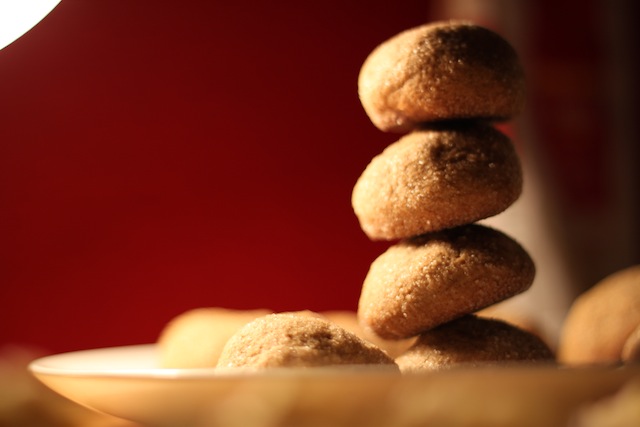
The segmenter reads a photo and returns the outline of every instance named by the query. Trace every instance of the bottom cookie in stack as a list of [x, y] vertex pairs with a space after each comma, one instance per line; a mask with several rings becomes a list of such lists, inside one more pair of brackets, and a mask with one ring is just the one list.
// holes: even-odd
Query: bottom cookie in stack
[[420, 335], [414, 345], [402, 355], [395, 359], [402, 373], [407, 373], [441, 369], [453, 367], [535, 362], [554, 362], [554, 356], [548, 346], [537, 336], [500, 320], [485, 318], [474, 315], [467, 315], [437, 327]]

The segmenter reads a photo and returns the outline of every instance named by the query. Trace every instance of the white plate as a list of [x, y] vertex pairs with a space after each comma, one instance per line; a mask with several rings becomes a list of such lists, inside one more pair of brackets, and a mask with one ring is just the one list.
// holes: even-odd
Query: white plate
[[552, 367], [517, 367], [457, 369], [420, 375], [401, 375], [379, 368], [355, 367], [296, 369], [275, 369], [263, 371], [243, 371], [204, 369], [161, 369], [156, 366], [156, 350], [154, 344], [80, 351], [44, 357], [31, 363], [30, 370], [42, 382], [63, 396], [95, 410], [150, 426], [217, 427], [329, 426], [334, 427], [397, 427], [423, 425], [490, 426], [561, 426], [584, 403], [616, 391], [632, 378], [640, 379], [640, 368], [559, 369]]

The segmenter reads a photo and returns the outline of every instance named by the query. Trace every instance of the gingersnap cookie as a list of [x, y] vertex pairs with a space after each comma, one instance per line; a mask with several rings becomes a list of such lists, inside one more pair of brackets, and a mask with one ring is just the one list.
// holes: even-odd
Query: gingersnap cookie
[[380, 349], [324, 318], [306, 315], [302, 316], [290, 313], [277, 313], [258, 318], [243, 327], [226, 343], [217, 365], [222, 368], [233, 367], [269, 368], [278, 367], [312, 367], [342, 365], [366, 365], [373, 364], [388, 365], [393, 368], [397, 368], [392, 358]]
[[189, 310], [175, 317], [163, 328], [158, 339], [158, 348], [159, 366], [165, 368], [200, 368], [215, 367], [222, 349], [230, 337], [239, 329], [247, 323], [271, 312], [265, 309], [255, 310], [237, 310], [215, 307], [205, 307]]
[[564, 322], [559, 342], [558, 353], [559, 361], [568, 364], [604, 364], [620, 362], [624, 344], [640, 323], [640, 265], [636, 265], [611, 274], [577, 297], [570, 308]]
[[450, 322], [439, 326], [420, 335], [416, 344], [395, 360], [403, 373], [428, 371], [454, 367], [462, 365], [467, 366], [476, 366], [490, 364], [550, 362], [554, 360], [553, 353], [545, 343], [536, 336], [508, 323], [494, 319], [483, 318], [473, 315], [467, 315]]
[[525, 94], [525, 82], [523, 69], [516, 52], [506, 40], [494, 32], [482, 27], [465, 22], [449, 21], [428, 24], [399, 33], [375, 48], [363, 63], [358, 80], [358, 91], [362, 106], [374, 125], [384, 131], [406, 132], [411, 130], [421, 123], [444, 120], [476, 118], [502, 120], [512, 118], [523, 109]]
[[468, 313], [474, 312], [522, 292], [529, 288], [535, 276], [534, 263], [526, 251], [515, 241], [499, 231], [477, 224], [472, 224], [403, 240], [390, 247], [373, 262], [363, 284], [358, 309], [358, 316], [361, 323], [382, 338], [391, 339], [404, 339], [421, 333]]
[[510, 206], [522, 192], [522, 172], [520, 162], [512, 143], [503, 133], [488, 125], [477, 122], [460, 122], [426, 128], [410, 133], [388, 147], [371, 161], [355, 184], [352, 195], [352, 205], [361, 227], [367, 236], [374, 240], [393, 240], [470, 223], [498, 214]]

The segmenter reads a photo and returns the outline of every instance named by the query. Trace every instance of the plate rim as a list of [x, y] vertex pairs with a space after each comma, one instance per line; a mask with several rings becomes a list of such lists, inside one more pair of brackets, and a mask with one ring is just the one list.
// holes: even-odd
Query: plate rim
[[144, 379], [193, 380], [244, 378], [249, 374], [254, 376], [280, 378], [285, 377], [311, 377], [333, 375], [372, 375], [391, 376], [395, 377], [401, 375], [398, 371], [391, 366], [387, 368], [383, 365], [342, 365], [311, 367], [277, 367], [265, 369], [255, 368], [172, 368], [155, 367], [135, 368], [80, 368], [53, 366], [62, 360], [79, 357], [84, 355], [93, 356], [99, 353], [105, 353], [112, 352], [119, 353], [136, 351], [148, 353], [147, 357], [152, 358], [157, 350], [157, 343], [95, 348], [65, 352], [48, 355], [35, 359], [28, 364], [28, 370], [35, 376], [110, 378]]

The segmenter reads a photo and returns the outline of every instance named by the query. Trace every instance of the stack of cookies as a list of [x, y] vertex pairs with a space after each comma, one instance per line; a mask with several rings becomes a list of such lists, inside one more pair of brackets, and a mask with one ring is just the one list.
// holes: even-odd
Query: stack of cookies
[[405, 134], [371, 161], [353, 188], [352, 204], [363, 231], [372, 240], [394, 241], [393, 245], [373, 262], [364, 282], [358, 308], [359, 322], [381, 338], [399, 340], [417, 336], [416, 344], [395, 360], [403, 371], [417, 371], [462, 363], [471, 364], [491, 362], [549, 360], [553, 356], [547, 345], [533, 334], [500, 321], [479, 317], [473, 313], [527, 290], [533, 282], [536, 268], [528, 253], [513, 239], [497, 230], [478, 224], [480, 220], [496, 215], [512, 205], [522, 192], [522, 174], [520, 162], [510, 139], [494, 127], [494, 123], [511, 119], [520, 112], [524, 103], [525, 85], [523, 71], [516, 52], [509, 43], [492, 31], [466, 22], [439, 22], [404, 31], [378, 46], [364, 62], [358, 82], [361, 102], [372, 123], [382, 131], [399, 132]]

